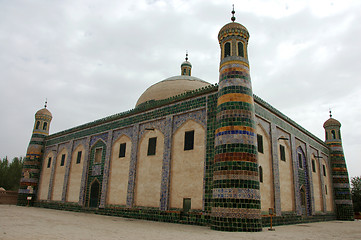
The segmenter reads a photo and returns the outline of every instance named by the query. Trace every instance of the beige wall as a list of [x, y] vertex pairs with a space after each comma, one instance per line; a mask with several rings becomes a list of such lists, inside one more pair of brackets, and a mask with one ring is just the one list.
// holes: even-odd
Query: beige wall
[[[49, 187], [50, 178], [51, 174], [52, 164], [55, 159], [54, 160], [54, 156], [53, 152], [48, 153], [46, 156], [43, 160], [41, 174], [38, 192], [38, 199], [41, 200], [47, 200]], [[51, 161], [51, 165], [48, 169], [47, 166], [49, 157], [53, 158], [52, 159]]]
[[[57, 201], [61, 201], [62, 197], [63, 186], [64, 180], [65, 171], [67, 158], [67, 151], [64, 147], [57, 155], [56, 166], [55, 165], [54, 177], [52, 195], [51, 200]], [[65, 154], [65, 158], [64, 165], [62, 166], [60, 166], [61, 162], [61, 159], [63, 154]]]
[[[311, 168], [312, 176], [313, 190], [315, 206], [315, 211], [323, 211], [323, 207], [322, 194], [320, 179], [320, 173], [318, 159], [315, 158], [314, 154], [312, 154], [311, 157]], [[312, 161], [316, 162], [315, 163], [315, 168], [316, 172], [313, 172], [312, 169]]]
[[[170, 193], [170, 198], [169, 202], [171, 208], [183, 208], [183, 198], [191, 198], [191, 209], [202, 209], [203, 189], [204, 166], [205, 154], [205, 130], [200, 124], [188, 119], [188, 121], [177, 130], [173, 136], [171, 168]], [[186, 131], [191, 131], [194, 130], [194, 150], [184, 150], [184, 139]]]
[[[327, 187], [327, 194], [325, 195], [326, 199], [326, 211], [333, 211], [333, 194], [331, 180], [331, 174], [330, 167], [326, 162], [323, 158], [320, 162], [326, 166], [326, 176], [323, 175], [323, 172], [321, 172], [321, 175], [323, 178], [324, 183]], [[322, 170], [322, 165], [321, 168]]]
[[[278, 158], [279, 163], [280, 185], [281, 208], [281, 211], [294, 211], [295, 209], [294, 189], [293, 176], [293, 167], [290, 147], [287, 141], [288, 140], [279, 140], [278, 148], [279, 160]], [[281, 144], [286, 147], [285, 148], [285, 153], [286, 161], [284, 161], [280, 160], [280, 149], [279, 145]]]
[[258, 161], [260, 167], [261, 165], [263, 172], [263, 183], [260, 183], [261, 203], [261, 211], [268, 212], [269, 208], [274, 208], [274, 199], [273, 176], [273, 172], [271, 148], [271, 143], [268, 135], [263, 128], [259, 125], [257, 125], [257, 134], [262, 135], [263, 139], [263, 153], [258, 152]]
[[[85, 159], [84, 157], [85, 155], [85, 149], [83, 145], [80, 145], [76, 147], [72, 154], [71, 164], [70, 167], [68, 183], [68, 190], [66, 198], [66, 201], [71, 202], [78, 202], [79, 200], [79, 196], [81, 183], [83, 168], [84, 163]], [[78, 164], [76, 163], [77, 159], [77, 155], [80, 150], [82, 152], [81, 159], [80, 163]]]
[[[134, 202], [136, 206], [159, 207], [160, 203], [160, 191], [161, 185], [162, 165], [164, 146], [164, 136], [159, 130], [155, 129], [154, 131], [145, 131], [144, 135], [141, 140], [139, 145], [138, 152], [138, 159], [136, 177], [135, 198]], [[147, 156], [148, 144], [148, 139], [152, 137], [157, 137], [156, 154], [152, 156]]]
[[[107, 204], [112, 204], [125, 205], [126, 203], [128, 182], [131, 151], [131, 140], [127, 136], [123, 135], [119, 138], [113, 144], [110, 165], [109, 181], [108, 184]], [[126, 143], [126, 148], [125, 157], [119, 158], [119, 149], [121, 143]]]

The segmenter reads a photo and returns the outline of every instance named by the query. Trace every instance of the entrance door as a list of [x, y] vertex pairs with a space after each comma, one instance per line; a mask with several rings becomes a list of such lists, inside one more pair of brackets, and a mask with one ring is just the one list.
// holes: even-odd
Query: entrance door
[[304, 186], [302, 186], [300, 190], [301, 205], [302, 209], [302, 215], [307, 215], [307, 205], [306, 194]]
[[92, 208], [97, 208], [99, 204], [100, 186], [99, 181], [96, 180], [92, 183], [90, 192], [89, 207]]

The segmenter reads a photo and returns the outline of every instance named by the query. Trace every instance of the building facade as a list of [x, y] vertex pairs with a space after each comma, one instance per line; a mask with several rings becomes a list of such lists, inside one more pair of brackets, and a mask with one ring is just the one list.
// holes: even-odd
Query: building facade
[[273, 210], [275, 224], [281, 224], [333, 219], [353, 220], [352, 205], [346, 165], [343, 154], [339, 122], [331, 117], [325, 123], [326, 141], [322, 141], [257, 96], [253, 95], [249, 69], [247, 46], [249, 38], [248, 29], [233, 20], [221, 29], [218, 36], [221, 51], [219, 83], [212, 85], [191, 75], [192, 66], [187, 57], [181, 66], [181, 75], [168, 78], [149, 87], [140, 97], [134, 109], [60, 132], [48, 135], [52, 117], [46, 106], [36, 113], [33, 133], [27, 152], [19, 194], [18, 205], [25, 205], [29, 201], [36, 206], [79, 211], [90, 211], [111, 215], [162, 221], [206, 225], [216, 230], [229, 231], [259, 231], [269, 223], [269, 212]]

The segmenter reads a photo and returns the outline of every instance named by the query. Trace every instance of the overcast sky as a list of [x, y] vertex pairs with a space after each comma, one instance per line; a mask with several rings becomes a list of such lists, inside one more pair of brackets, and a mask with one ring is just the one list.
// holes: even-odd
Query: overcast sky
[[0, 118], [0, 157], [24, 156], [32, 133], [35, 112], [43, 107], [45, 99], [48, 98], [48, 108], [53, 114], [50, 132], [54, 133], [133, 108], [138, 98], [147, 87], [168, 77], [180, 74], [180, 65], [184, 60], [186, 49], [189, 53], [189, 61], [193, 64], [192, 75], [214, 84], [218, 82], [219, 48], [217, 37], [219, 29], [230, 21], [232, 4], [235, 3], [236, 19], [250, 31], [250, 39], [248, 48], [253, 86], [253, 92], [324, 141], [323, 123], [329, 118], [328, 110], [332, 109], [333, 117], [342, 123], [343, 145], [350, 176], [361, 176], [361, 122], [356, 119], [361, 119], [361, 1], [341, 0], [294, 1], [278, 0], [211, 1], [187, 0], [121, 0], [88, 0], [84, 1], [58, 0], [14, 0], [10, 1], [0, 0], [0, 108], [2, 114]]

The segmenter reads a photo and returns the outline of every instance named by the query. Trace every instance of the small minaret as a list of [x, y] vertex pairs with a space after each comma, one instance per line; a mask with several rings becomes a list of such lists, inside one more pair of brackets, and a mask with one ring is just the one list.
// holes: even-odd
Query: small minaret
[[341, 134], [340, 130], [341, 126], [340, 122], [333, 118], [330, 110], [330, 118], [325, 122], [323, 126], [325, 130], [326, 138], [326, 143], [329, 147], [330, 151], [330, 161], [332, 173], [333, 188], [335, 200], [336, 211], [337, 219], [342, 220], [349, 220], [353, 221], [354, 217], [353, 206], [351, 197], [350, 188], [349, 178], [342, 145]]
[[249, 70], [249, 66], [247, 54], [247, 48], [249, 37], [248, 30], [242, 25], [235, 22], [234, 10], [233, 8], [231, 22], [222, 27], [218, 34], [218, 38], [221, 50], [221, 57], [219, 73], [219, 80], [215, 138], [215, 155], [213, 167], [213, 197], [211, 215], [212, 224], [211, 228], [216, 230], [227, 231], [244, 231], [249, 232], [262, 231], [260, 197], [256, 140], [255, 109]]
[[20, 182], [20, 188], [18, 194], [18, 205], [26, 205], [36, 200], [39, 178], [40, 178], [41, 162], [44, 149], [44, 141], [46, 136], [48, 136], [49, 132], [50, 123], [52, 119], [52, 114], [48, 111], [47, 106], [47, 102], [45, 102], [44, 108], [36, 112], [35, 117], [35, 121], [32, 136], [30, 142], [28, 146], [26, 157], [23, 164], [22, 175]]
[[188, 53], [186, 53], [186, 57], [184, 62], [181, 65], [181, 75], [191, 76], [191, 72], [192, 66], [190, 62], [188, 60]]

